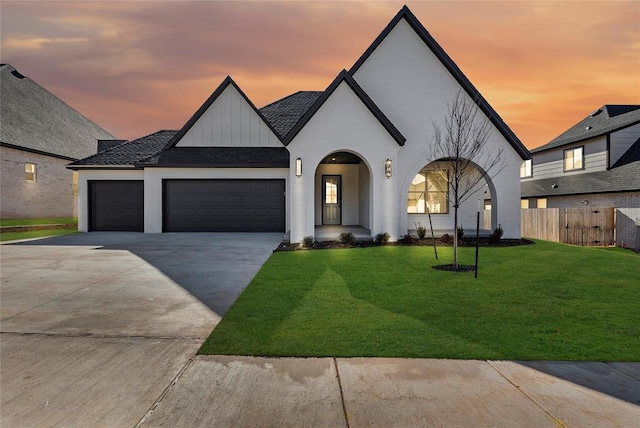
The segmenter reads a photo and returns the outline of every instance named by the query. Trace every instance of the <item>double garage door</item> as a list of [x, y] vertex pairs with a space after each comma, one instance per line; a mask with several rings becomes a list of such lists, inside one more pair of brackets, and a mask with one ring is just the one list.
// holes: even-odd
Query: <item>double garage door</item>
[[[284, 180], [163, 180], [163, 232], [284, 232], [285, 224], [285, 187]], [[91, 223], [91, 230], [135, 230], [142, 231], [144, 227], [143, 209], [144, 197], [142, 181], [92, 181], [89, 186], [91, 205], [90, 213]]]

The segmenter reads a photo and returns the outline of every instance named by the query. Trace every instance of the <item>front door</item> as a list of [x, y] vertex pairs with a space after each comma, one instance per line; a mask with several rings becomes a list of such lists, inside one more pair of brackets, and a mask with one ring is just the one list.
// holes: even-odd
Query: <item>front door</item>
[[341, 225], [341, 175], [322, 175], [323, 199], [323, 225]]

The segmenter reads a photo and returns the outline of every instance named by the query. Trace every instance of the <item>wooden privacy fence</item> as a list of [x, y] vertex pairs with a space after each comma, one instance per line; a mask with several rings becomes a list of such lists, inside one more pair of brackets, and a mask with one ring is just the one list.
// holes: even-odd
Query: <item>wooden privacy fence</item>
[[604, 246], [615, 245], [615, 221], [614, 208], [610, 207], [603, 208], [597, 207], [583, 208], [557, 208], [525, 209], [521, 210], [521, 232], [523, 237], [546, 240], [584, 246]]

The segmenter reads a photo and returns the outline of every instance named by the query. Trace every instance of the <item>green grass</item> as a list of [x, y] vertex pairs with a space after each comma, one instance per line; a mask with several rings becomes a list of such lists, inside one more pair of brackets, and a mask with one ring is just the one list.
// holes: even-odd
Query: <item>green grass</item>
[[0, 233], [0, 241], [9, 241], [44, 237], [57, 236], [69, 234], [78, 232], [77, 228], [66, 228], [64, 229], [55, 229], [39, 230], [19, 232], [14, 232]]
[[[627, 250], [584, 248], [541, 241], [529, 246], [494, 248], [481, 248], [479, 279], [473, 279], [473, 273], [438, 272], [430, 267], [436, 263], [432, 248], [396, 246], [333, 250], [285, 252], [274, 253], [200, 349], [199, 353], [271, 356], [364, 356], [475, 359], [635, 361], [640, 361], [640, 328], [638, 303], [640, 299], [640, 255]], [[473, 264], [473, 248], [460, 248], [461, 263]], [[439, 247], [440, 263], [451, 263], [451, 248]]]
[[77, 218], [71, 217], [56, 217], [52, 218], [48, 218], [26, 219], [0, 219], [0, 226], [25, 226], [30, 225], [53, 224], [66, 224], [77, 223]]

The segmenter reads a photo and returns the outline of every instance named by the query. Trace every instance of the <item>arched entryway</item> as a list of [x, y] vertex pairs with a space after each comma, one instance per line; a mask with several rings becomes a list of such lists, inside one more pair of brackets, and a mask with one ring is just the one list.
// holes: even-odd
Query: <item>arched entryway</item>
[[322, 159], [315, 170], [314, 195], [314, 219], [317, 238], [333, 238], [343, 231], [351, 232], [358, 237], [371, 237], [372, 219], [371, 211], [372, 201], [372, 183], [370, 169], [362, 157], [355, 153], [348, 151], [336, 151], [329, 154]]

